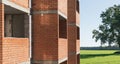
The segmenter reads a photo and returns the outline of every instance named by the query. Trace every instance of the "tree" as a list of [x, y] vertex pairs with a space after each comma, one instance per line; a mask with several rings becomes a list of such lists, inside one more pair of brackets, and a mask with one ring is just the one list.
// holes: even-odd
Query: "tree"
[[120, 48], [120, 5], [115, 5], [112, 7], [108, 7], [110, 8], [106, 9], [106, 11], [102, 12], [103, 13], [99, 16], [102, 18], [102, 24], [100, 25], [98, 30], [94, 29], [96, 30], [93, 30], [92, 34], [93, 32], [93, 38], [95, 38], [96, 43], [99, 39], [101, 41], [101, 45], [105, 43], [109, 43], [109, 45], [110, 47], [112, 43], [115, 43], [119, 45]]

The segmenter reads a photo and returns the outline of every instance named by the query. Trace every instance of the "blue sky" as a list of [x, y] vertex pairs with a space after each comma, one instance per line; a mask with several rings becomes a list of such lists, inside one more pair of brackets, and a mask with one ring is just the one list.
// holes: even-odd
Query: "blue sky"
[[103, 10], [104, 12], [106, 8], [107, 10], [107, 8], [112, 6], [116, 4], [118, 4], [116, 5], [120, 4], [120, 0], [80, 0], [80, 39], [81, 37], [80, 41], [81, 45], [79, 46], [84, 47], [82, 46], [89, 47], [96, 46], [100, 46], [100, 44], [98, 41], [97, 44], [93, 38], [92, 40], [92, 31], [93, 29], [97, 29], [100, 24], [101, 24], [101, 20], [100, 15]]

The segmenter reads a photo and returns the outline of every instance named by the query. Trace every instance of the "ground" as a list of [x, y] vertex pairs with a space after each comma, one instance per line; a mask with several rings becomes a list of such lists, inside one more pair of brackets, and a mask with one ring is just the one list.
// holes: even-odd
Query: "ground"
[[80, 64], [120, 64], [120, 54], [114, 54], [115, 51], [118, 51], [116, 50], [81, 50], [80, 52], [80, 56], [81, 60], [80, 58]]

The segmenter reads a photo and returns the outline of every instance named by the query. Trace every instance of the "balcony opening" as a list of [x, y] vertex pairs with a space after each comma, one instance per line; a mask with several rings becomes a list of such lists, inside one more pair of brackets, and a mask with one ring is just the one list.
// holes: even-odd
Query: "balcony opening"
[[80, 29], [77, 25], [77, 39], [78, 41], [80, 39], [80, 35], [79, 31]]
[[76, 9], [79, 14], [79, 1], [77, 0], [76, 3]]
[[28, 37], [29, 35], [29, 16], [25, 13], [16, 9], [13, 8], [6, 5], [5, 6], [5, 11], [4, 24], [4, 36], [7, 37], [20, 37], [18, 38]]
[[67, 38], [67, 23], [65, 18], [59, 15], [59, 37], [62, 38]]

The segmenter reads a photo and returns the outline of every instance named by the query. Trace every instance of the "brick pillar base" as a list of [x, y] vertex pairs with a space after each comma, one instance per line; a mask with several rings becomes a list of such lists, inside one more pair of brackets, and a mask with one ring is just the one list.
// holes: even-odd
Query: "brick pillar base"
[[2, 48], [2, 44], [4, 33], [4, 27], [3, 29], [4, 25], [4, 22], [3, 24], [4, 20], [4, 3], [3, 5], [0, 1], [0, 64], [2, 64], [2, 60], [3, 62], [2, 57], [2, 53], [3, 55]]

